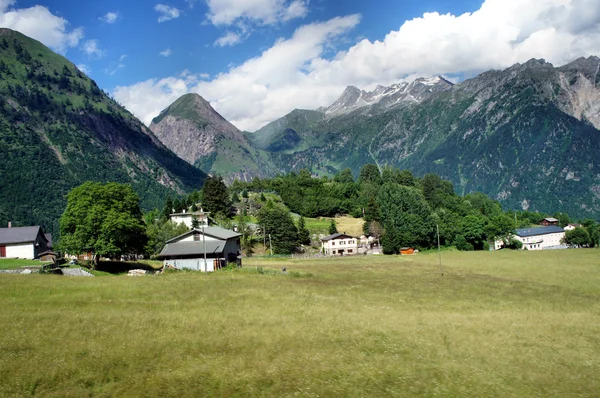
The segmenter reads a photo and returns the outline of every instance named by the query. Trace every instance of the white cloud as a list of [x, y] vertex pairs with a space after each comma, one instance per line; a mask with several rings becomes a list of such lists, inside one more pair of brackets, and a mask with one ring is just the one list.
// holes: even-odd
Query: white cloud
[[91, 74], [91, 70], [87, 65], [83, 64], [77, 64], [76, 67], [83, 73], [89, 76]]
[[115, 23], [118, 19], [119, 16], [117, 12], [108, 12], [107, 14], [99, 18], [98, 19], [106, 23], [111, 24]]
[[98, 41], [94, 39], [93, 40], [89, 40], [85, 41], [82, 47], [82, 50], [89, 56], [97, 59], [105, 56], [105, 51], [100, 49], [98, 46]]
[[159, 55], [165, 57], [169, 57], [172, 53], [171, 49], [169, 48], [168, 48], [163, 51], [159, 53]]
[[215, 46], [223, 47], [226, 46], [232, 46], [241, 42], [242, 41], [242, 37], [238, 34], [233, 32], [227, 32], [225, 35], [217, 39], [214, 43]]
[[245, 20], [264, 25], [274, 24], [296, 18], [304, 17], [308, 12], [308, 0], [247, 0], [243, 1], [235, 0], [207, 0], [209, 11], [207, 15], [208, 19], [215, 25], [231, 25], [239, 22]]
[[83, 28], [68, 29], [68, 21], [51, 13], [46, 7], [38, 5], [28, 8], [15, 9], [11, 7], [15, 4], [15, 0], [0, 0], [0, 27], [13, 29], [18, 31], [41, 42], [54, 50], [64, 54], [68, 48], [77, 46], [79, 42], [84, 36]]
[[159, 23], [174, 19], [179, 17], [180, 16], [180, 12], [177, 8], [168, 6], [169, 5], [161, 4], [156, 4], [154, 8], [154, 10], [160, 13], [161, 14], [158, 20]]
[[[345, 51], [339, 52], [332, 57], [326, 57], [332, 41], [351, 30], [360, 20], [356, 15], [333, 19], [323, 23], [315, 23], [299, 27], [291, 38], [277, 40], [274, 45], [258, 56], [215, 76], [211, 80], [192, 83], [180, 78], [151, 80], [128, 87], [117, 87], [115, 97], [146, 123], [172, 102], [177, 93], [197, 92], [211, 102], [222, 115], [241, 129], [254, 130], [296, 108], [315, 109], [322, 105], [329, 105], [338, 97], [346, 86], [371, 87], [376, 84], [387, 84], [419, 76], [450, 75], [479, 72], [493, 68], [505, 68], [517, 62], [525, 62], [531, 58], [543, 58], [559, 66], [581, 56], [600, 54], [600, 2], [593, 0], [486, 0], [476, 12], [459, 15], [429, 13], [404, 23], [398, 30], [389, 32], [382, 41], [371, 41], [364, 39]], [[151, 97], [153, 103], [147, 104], [146, 99]]]
[[189, 8], [193, 9], [195, 5], [198, 0], [185, 0], [186, 2], [189, 6]]

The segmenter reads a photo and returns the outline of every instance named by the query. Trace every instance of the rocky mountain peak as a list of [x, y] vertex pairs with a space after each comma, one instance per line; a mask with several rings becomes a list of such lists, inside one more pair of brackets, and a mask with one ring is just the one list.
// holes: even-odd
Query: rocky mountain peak
[[451, 88], [454, 84], [439, 76], [429, 78], [419, 78], [410, 83], [404, 82], [400, 82], [387, 87], [379, 85], [372, 91], [361, 90], [353, 86], [348, 86], [339, 98], [330, 107], [320, 108], [317, 110], [323, 112], [328, 116], [335, 116], [351, 112], [359, 109], [363, 109], [376, 112], [376, 113], [387, 110], [394, 107], [398, 107], [421, 102], [434, 94]]

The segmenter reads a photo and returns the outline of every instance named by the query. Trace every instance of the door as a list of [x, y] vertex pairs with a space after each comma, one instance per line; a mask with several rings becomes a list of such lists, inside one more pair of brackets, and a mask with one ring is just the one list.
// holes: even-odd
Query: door
[[6, 257], [6, 247], [4, 246], [0, 246], [0, 257]]

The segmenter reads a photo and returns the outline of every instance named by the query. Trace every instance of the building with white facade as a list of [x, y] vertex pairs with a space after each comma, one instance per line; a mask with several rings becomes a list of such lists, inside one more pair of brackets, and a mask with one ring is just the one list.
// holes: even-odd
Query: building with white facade
[[557, 226], [551, 225], [550, 226], [534, 227], [530, 228], [518, 229], [515, 232], [514, 238], [522, 242], [523, 244], [523, 249], [532, 250], [557, 249], [562, 248], [566, 248], [567, 246], [561, 242], [565, 235], [565, 230]]
[[198, 227], [203, 226], [208, 227], [208, 212], [201, 211], [193, 211], [187, 212], [185, 209], [183, 212], [170, 214], [169, 217], [171, 221], [177, 224], [183, 223], [191, 230], [193, 221], [195, 218], [198, 222]]
[[322, 253], [329, 255], [353, 255], [358, 253], [358, 238], [342, 233], [337, 233], [325, 237], [321, 239], [322, 245]]
[[38, 258], [40, 254], [48, 251], [51, 247], [51, 242], [45, 234], [40, 226], [33, 226], [31, 227], [18, 227], [0, 228], [0, 258], [11, 258], [34, 259]]
[[204, 272], [212, 272], [231, 263], [236, 263], [241, 267], [241, 244], [240, 240], [241, 234], [219, 227], [205, 227], [203, 228], [194, 229], [168, 241], [158, 257], [163, 260], [164, 266], [172, 266], [179, 269], [187, 269], [196, 270]]

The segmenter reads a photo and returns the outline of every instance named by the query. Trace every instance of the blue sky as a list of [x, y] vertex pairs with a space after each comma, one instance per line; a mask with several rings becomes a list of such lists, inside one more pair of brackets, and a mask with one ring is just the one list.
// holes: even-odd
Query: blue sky
[[596, 0], [520, 0], [406, 1], [258, 0], [166, 0], [144, 1], [0, 0], [0, 25], [20, 30], [63, 54], [146, 123], [179, 96], [188, 92], [196, 92], [208, 99], [217, 110], [241, 129], [254, 130], [296, 108], [314, 108], [330, 104], [348, 84], [364, 88], [438, 74], [456, 79], [492, 68], [503, 68], [536, 56], [560, 64], [581, 56], [600, 54], [600, 3]]

